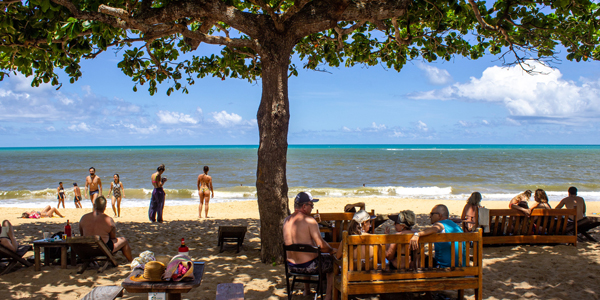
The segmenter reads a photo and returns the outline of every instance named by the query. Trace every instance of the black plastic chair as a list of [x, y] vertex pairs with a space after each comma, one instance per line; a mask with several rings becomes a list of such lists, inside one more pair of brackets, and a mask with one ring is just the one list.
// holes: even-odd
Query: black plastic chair
[[[322, 265], [322, 258], [321, 254], [320, 247], [310, 245], [306, 244], [297, 244], [287, 245], [283, 244], [283, 250], [286, 278], [286, 283], [288, 296], [288, 300], [292, 300], [292, 293], [294, 286], [296, 282], [305, 283], [317, 283], [317, 288], [315, 298], [320, 295], [322, 299], [322, 281], [325, 277], [324, 276]], [[296, 273], [289, 271], [288, 263], [287, 258], [287, 251], [300, 252], [317, 253], [317, 272], [313, 274]], [[292, 280], [291, 287], [289, 280], [292, 276]]]

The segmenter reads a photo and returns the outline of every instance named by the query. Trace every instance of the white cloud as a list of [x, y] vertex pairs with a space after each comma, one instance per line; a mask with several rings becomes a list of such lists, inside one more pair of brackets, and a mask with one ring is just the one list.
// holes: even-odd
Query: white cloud
[[439, 85], [443, 85], [452, 82], [452, 77], [447, 70], [442, 69], [422, 63], [417, 65], [420, 69], [424, 71], [426, 76], [431, 84]]
[[203, 110], [199, 107], [197, 107], [197, 111], [201, 116], [203, 114]]
[[394, 129], [393, 132], [392, 136], [395, 137], [405, 137], [405, 133], [404, 135], [401, 131], [398, 131]]
[[46, 130], [50, 132], [53, 132], [57, 130], [53, 127], [55, 126], [48, 126], [50, 127], [46, 127]]
[[427, 124], [419, 120], [417, 124], [417, 128], [422, 131], [427, 132], [428, 130]]
[[123, 124], [124, 127], [130, 129], [130, 133], [146, 134], [150, 134], [158, 132], [158, 128], [156, 125], [152, 125], [148, 127], [137, 127], [136, 125], [132, 124]]
[[486, 120], [482, 120], [482, 123], [486, 125], [489, 125], [489, 122]]
[[159, 119], [159, 123], [168, 124], [178, 124], [182, 123], [189, 124], [197, 124], [198, 120], [195, 119], [189, 115], [187, 115], [183, 113], [172, 112], [160, 110], [155, 114], [157, 115]]
[[82, 123], [72, 125], [67, 128], [73, 131], [81, 131], [90, 132], [91, 130], [87, 124], [83, 122], [80, 122]]
[[352, 130], [345, 126], [343, 126], [342, 130], [346, 132], [351, 132]]
[[237, 125], [242, 123], [242, 117], [234, 113], [229, 114], [225, 111], [220, 111], [222, 112], [213, 112], [212, 114], [215, 121], [220, 125], [224, 127], [229, 127]]
[[458, 83], [440, 90], [431, 91], [410, 95], [414, 99], [434, 99], [443, 100], [456, 99], [466, 101], [491, 102], [499, 103], [505, 106], [511, 116], [520, 117], [564, 118], [585, 117], [600, 118], [600, 81], [589, 81], [581, 80], [581, 84], [562, 79], [562, 73], [558, 70], [550, 68], [538, 62], [529, 61], [530, 65], [543, 74], [529, 75], [518, 66], [508, 68], [490, 67], [485, 70], [480, 78], [471, 77], [470, 82]]
[[384, 130], [386, 129], [386, 125], [384, 124], [377, 125], [375, 122], [373, 122], [371, 128], [372, 130], [377, 131]]

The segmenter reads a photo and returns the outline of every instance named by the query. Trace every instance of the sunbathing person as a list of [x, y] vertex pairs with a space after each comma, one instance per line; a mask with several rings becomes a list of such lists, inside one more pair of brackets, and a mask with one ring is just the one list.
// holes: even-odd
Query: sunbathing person
[[470, 232], [475, 228], [479, 227], [479, 223], [476, 215], [478, 214], [477, 210], [483, 206], [480, 205], [482, 197], [479, 192], [473, 192], [469, 198], [468, 197], [467, 203], [463, 209], [461, 216], [461, 219], [463, 223], [463, 230], [465, 229]]
[[44, 217], [48, 217], [50, 218], [54, 216], [55, 212], [59, 217], [64, 218], [56, 208], [52, 208], [49, 204], [42, 211], [38, 211], [24, 212], [21, 217], [24, 218], [34, 218], [36, 219]]
[[13, 229], [12, 225], [8, 220], [4, 220], [2, 223], [2, 227], [0, 233], [0, 244], [6, 248], [14, 252], [16, 252], [19, 246], [19, 245], [15, 238]]
[[[416, 217], [413, 211], [409, 210], [405, 210], [397, 214], [389, 215], [388, 218], [394, 221], [395, 225], [396, 234], [402, 235], [407, 234], [414, 235], [417, 231], [412, 229], [416, 221]], [[400, 259], [400, 265], [398, 265], [398, 261], [397, 257], [398, 253], [397, 248], [398, 244], [390, 244], [386, 246], [386, 258], [389, 262], [391, 270], [392, 269], [404, 268], [404, 259]], [[416, 256], [411, 258], [410, 263], [410, 268], [415, 269], [418, 260]], [[401, 256], [405, 256], [405, 249], [401, 249]], [[389, 226], [385, 231], [386, 234], [389, 234]]]
[[106, 208], [107, 202], [104, 196], [100, 196], [94, 199], [94, 211], [90, 213], [83, 215], [81, 219], [80, 218], [79, 228], [81, 236], [94, 236], [99, 235], [111, 252], [114, 253], [121, 251], [130, 263], [133, 259], [131, 252], [131, 248], [126, 238], [122, 237], [116, 237], [116, 231], [117, 233], [116, 225], [113, 219], [104, 213]]
[[528, 216], [530, 215], [530, 211], [529, 209], [528, 202], [532, 194], [531, 190], [527, 190], [512, 198], [509, 204], [509, 208], [517, 210], [527, 215]]
[[[371, 220], [375, 218], [375, 216], [368, 215], [370, 214], [364, 210], [360, 210], [354, 214], [353, 218], [350, 222], [348, 228], [348, 235], [368, 235], [371, 225]], [[336, 254], [336, 259], [341, 259], [343, 254], [343, 248], [346, 246], [343, 240], [338, 247]], [[362, 253], [367, 253], [366, 249], [362, 249]], [[353, 257], [357, 258], [357, 253]], [[368, 252], [373, 254], [373, 251]]]

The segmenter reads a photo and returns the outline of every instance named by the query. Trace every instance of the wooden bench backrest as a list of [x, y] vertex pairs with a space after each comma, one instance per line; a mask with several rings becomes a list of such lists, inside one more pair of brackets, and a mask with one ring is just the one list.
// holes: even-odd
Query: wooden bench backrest
[[[345, 244], [343, 248], [342, 277], [349, 281], [387, 280], [458, 277], [471, 276], [482, 276], [482, 232], [480, 228], [477, 232], [469, 233], [449, 233], [428, 235], [419, 239], [419, 266], [416, 271], [408, 269], [410, 255], [401, 256], [401, 252], [410, 253], [410, 240], [413, 235], [350, 235], [346, 232], [342, 233]], [[435, 242], [452, 242], [455, 246], [451, 248], [451, 268], [425, 268], [426, 262], [426, 253], [428, 257], [427, 266], [433, 266], [434, 246]], [[397, 251], [398, 266], [404, 266], [396, 270], [390, 270], [385, 258], [387, 244], [398, 244]], [[458, 262], [455, 258], [457, 254], [455, 248], [458, 244]], [[402, 258], [403, 264], [399, 263]]]
[[[529, 242], [550, 243], [576, 243], [576, 235], [568, 235], [567, 225], [569, 218], [576, 221], [577, 215], [576, 209], [534, 209], [529, 218], [520, 212], [513, 209], [489, 209], [490, 233], [486, 233], [484, 240], [488, 243], [501, 243], [500, 239], [495, 242], [494, 237], [503, 237], [503, 240], [510, 239], [508, 242], [512, 242], [516, 243], [522, 241], [525, 243]], [[559, 236], [563, 236], [574, 237], [565, 239]], [[535, 237], [535, 241], [531, 239]], [[523, 239], [524, 235], [527, 238]]]
[[569, 218], [576, 219], [576, 209], [534, 209], [529, 218], [525, 216], [521, 213], [513, 209], [492, 209], [488, 211], [491, 230], [490, 235], [494, 236], [511, 234], [514, 235], [535, 235], [539, 234], [558, 235], [566, 235], [567, 221]]
[[[341, 231], [348, 229], [349, 224], [353, 217], [355, 213], [347, 213], [319, 213], [321, 221], [329, 221], [334, 223], [334, 227], [332, 228], [321, 227], [321, 232], [332, 232], [333, 243], [329, 243], [332, 247], [336, 248], [341, 240]], [[372, 210], [368, 213], [372, 216], [376, 215], [375, 214], [374, 210]], [[371, 228], [371, 234], [374, 230], [373, 221]], [[315, 213], [313, 213], [310, 215], [314, 217]]]

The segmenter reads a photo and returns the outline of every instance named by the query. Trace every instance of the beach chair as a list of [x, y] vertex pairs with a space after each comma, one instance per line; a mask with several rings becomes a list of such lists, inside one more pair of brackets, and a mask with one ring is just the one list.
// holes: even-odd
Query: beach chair
[[98, 236], [91, 236], [89, 237], [71, 237], [66, 240], [72, 250], [82, 261], [82, 265], [77, 272], [79, 274], [83, 273], [91, 264], [99, 262], [105, 262], [98, 270], [98, 274], [102, 272], [112, 263], [113, 266], [119, 266], [113, 255], [101, 238]]
[[[588, 231], [597, 227], [600, 226], [600, 218], [598, 217], [587, 217], [580, 220], [578, 221], [577, 230], [578, 235], [582, 235], [578, 238], [582, 241], [585, 241], [584, 238], [590, 241], [595, 242], [599, 242], [595, 238], [590, 235]], [[571, 229], [572, 231], [572, 228], [568, 228]]]
[[247, 226], [219, 226], [218, 233], [218, 246], [220, 246], [219, 254], [224, 251], [224, 243], [237, 243], [237, 254], [239, 252], [244, 240], [245, 234], [247, 231]]
[[0, 244], [0, 262], [8, 262], [6, 269], [0, 273], [0, 275], [4, 275], [4, 274], [8, 273], [20, 264], [24, 265], [24, 266], [28, 267], [32, 265], [32, 263], [23, 258], [26, 252], [31, 251], [32, 247], [29, 245], [23, 245], [19, 246], [16, 252], [14, 252]]

